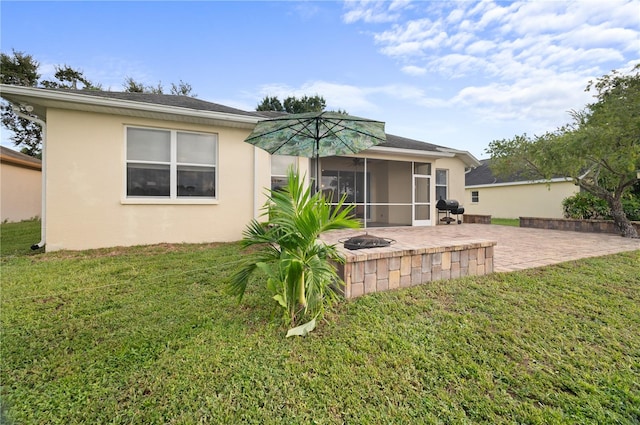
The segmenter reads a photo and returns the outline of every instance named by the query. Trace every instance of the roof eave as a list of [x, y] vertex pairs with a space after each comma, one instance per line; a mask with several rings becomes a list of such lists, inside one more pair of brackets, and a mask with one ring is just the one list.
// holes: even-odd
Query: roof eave
[[512, 186], [531, 185], [544, 184], [574, 182], [570, 177], [561, 177], [559, 178], [554, 178], [547, 180], [541, 180], [519, 181], [508, 182], [494, 183], [485, 183], [469, 185], [465, 185], [465, 188], [482, 188], [499, 187]]
[[240, 115], [227, 113], [148, 103], [119, 99], [99, 97], [77, 93], [1, 84], [0, 89], [0, 96], [15, 104], [32, 105], [37, 116], [46, 119], [46, 108], [54, 108], [85, 111], [184, 122], [226, 126], [251, 129], [256, 123], [264, 118], [256, 116]]
[[446, 152], [436, 151], [419, 150], [415, 149], [399, 148], [380, 146], [375, 146], [368, 148], [365, 152], [387, 153], [392, 154], [402, 154], [418, 156], [432, 157], [451, 158], [455, 156], [455, 154]]
[[438, 150], [441, 151], [454, 154], [456, 156], [462, 159], [466, 167], [471, 168], [476, 168], [482, 165], [481, 161], [480, 161], [473, 155], [469, 151], [452, 149], [450, 148], [439, 147]]

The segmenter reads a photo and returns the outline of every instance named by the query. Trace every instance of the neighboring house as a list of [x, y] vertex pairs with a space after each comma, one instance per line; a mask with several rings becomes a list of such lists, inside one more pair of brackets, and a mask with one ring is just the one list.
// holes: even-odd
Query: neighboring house
[[[46, 124], [43, 157], [46, 187], [42, 246], [46, 241], [47, 250], [80, 249], [139, 244], [228, 241], [240, 240], [248, 221], [259, 216], [265, 200], [265, 188], [283, 185], [289, 163], [308, 176], [313, 162], [306, 158], [273, 156], [243, 141], [258, 121], [267, 118], [268, 113], [244, 111], [184, 96], [113, 92], [57, 90], [1, 85], [0, 95], [13, 104], [27, 106]], [[356, 206], [356, 213], [365, 226], [436, 225], [437, 219], [434, 198], [463, 198], [465, 170], [480, 164], [470, 153], [390, 135], [386, 143], [348, 157], [321, 158], [322, 188], [336, 200], [344, 192]]]
[[530, 181], [518, 176], [512, 176], [505, 178], [497, 178], [490, 170], [490, 160], [481, 160], [481, 166], [471, 170], [466, 174], [465, 183], [465, 214], [490, 215], [495, 218], [541, 217], [546, 218], [563, 218], [563, 212], [562, 201], [566, 198], [574, 195], [580, 191], [570, 178], [555, 178], [550, 181]]
[[0, 145], [0, 222], [16, 222], [39, 217], [41, 213], [42, 197], [42, 185], [41, 160], [4, 147]]

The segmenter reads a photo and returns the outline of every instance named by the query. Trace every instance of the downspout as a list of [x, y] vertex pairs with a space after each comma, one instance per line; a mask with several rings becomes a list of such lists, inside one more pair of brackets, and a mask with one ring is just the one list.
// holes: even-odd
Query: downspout
[[[42, 120], [36, 117], [33, 117], [20, 112], [20, 106], [18, 106], [13, 103], [9, 102], [10, 103], [15, 114], [19, 117], [38, 124], [42, 129], [42, 147], [41, 151], [42, 157], [42, 179], [41, 202], [41, 239], [38, 243], [31, 246], [32, 251], [45, 247], [46, 211], [46, 142], [46, 123]], [[29, 105], [25, 107], [28, 109], [33, 107]]]

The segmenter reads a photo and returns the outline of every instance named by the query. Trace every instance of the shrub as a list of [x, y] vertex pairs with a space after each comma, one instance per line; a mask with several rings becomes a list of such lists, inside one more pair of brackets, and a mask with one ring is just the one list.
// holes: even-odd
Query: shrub
[[[565, 198], [562, 203], [565, 218], [580, 219], [599, 219], [612, 220], [610, 208], [605, 200], [595, 196], [587, 192], [581, 192], [571, 197]], [[623, 207], [625, 214], [630, 221], [640, 221], [640, 198], [633, 194], [629, 194], [622, 199]]]
[[606, 201], [587, 192], [580, 192], [573, 196], [564, 199], [562, 203], [565, 218], [580, 219], [606, 219], [610, 218], [610, 209]]
[[251, 276], [256, 272], [262, 272], [267, 278], [267, 286], [277, 306], [283, 308], [283, 319], [287, 325], [296, 326], [304, 319], [313, 321], [322, 315], [326, 307], [336, 300], [337, 296], [332, 287], [336, 283], [343, 283], [337, 273], [333, 262], [343, 262], [334, 245], [328, 245], [318, 239], [321, 233], [328, 230], [347, 227], [356, 228], [360, 226], [359, 222], [351, 216], [354, 205], [344, 205], [344, 197], [335, 208], [320, 193], [312, 194], [298, 174], [290, 170], [287, 185], [279, 190], [271, 190], [268, 195], [268, 199], [263, 208], [263, 216], [268, 218], [267, 222], [252, 221], [244, 232], [242, 243], [244, 247], [254, 246], [256, 249], [245, 257], [242, 265], [232, 277], [230, 284], [231, 293], [241, 300]]

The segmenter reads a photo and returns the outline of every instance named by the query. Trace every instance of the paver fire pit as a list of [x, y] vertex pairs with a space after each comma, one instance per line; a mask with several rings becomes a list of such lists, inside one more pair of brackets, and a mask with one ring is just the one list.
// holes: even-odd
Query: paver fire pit
[[351, 250], [355, 250], [368, 248], [372, 248], [385, 247], [389, 246], [393, 243], [395, 243], [395, 240], [387, 238], [379, 237], [365, 233], [366, 234], [354, 236], [346, 239], [339, 240], [340, 243], [343, 243], [345, 248]]

